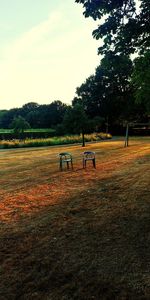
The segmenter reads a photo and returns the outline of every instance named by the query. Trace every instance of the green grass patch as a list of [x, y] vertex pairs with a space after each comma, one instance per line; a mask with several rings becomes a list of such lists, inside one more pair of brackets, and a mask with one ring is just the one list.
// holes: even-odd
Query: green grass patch
[[[49, 128], [33, 128], [35, 129], [31, 128], [29, 129], [24, 130], [24, 132], [32, 132], [30, 133], [35, 132], [35, 133], [38, 132], [43, 132], [46, 133], [44, 132], [50, 133], [48, 132], [52, 133], [55, 132], [55, 129]], [[5, 133], [12, 133], [15, 131], [12, 129], [0, 129], [0, 134]]]

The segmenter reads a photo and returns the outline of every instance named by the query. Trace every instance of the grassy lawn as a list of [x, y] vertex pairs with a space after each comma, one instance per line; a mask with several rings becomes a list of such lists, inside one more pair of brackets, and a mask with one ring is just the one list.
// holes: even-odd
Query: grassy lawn
[[[5, 150], [0, 150], [0, 289], [0, 300], [71, 300], [132, 299], [150, 299], [150, 138], [136, 139], [130, 139], [130, 146], [125, 149], [123, 141], [109, 141], [86, 145], [85, 149], [96, 151], [96, 171], [89, 162], [86, 170], [82, 169], [82, 156], [83, 148], [79, 146], [69, 146]], [[65, 150], [73, 154], [74, 170], [59, 172], [58, 153]]]

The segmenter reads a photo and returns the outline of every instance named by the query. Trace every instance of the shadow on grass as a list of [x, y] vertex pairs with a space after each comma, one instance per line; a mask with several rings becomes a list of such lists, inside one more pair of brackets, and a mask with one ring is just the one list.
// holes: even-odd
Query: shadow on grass
[[[102, 191], [93, 193], [92, 204], [90, 195], [86, 191], [80, 199], [76, 197], [64, 204], [60, 204], [59, 207], [52, 207], [29, 218], [23, 224], [21, 223], [11, 231], [1, 236], [0, 263], [1, 267], [0, 272], [0, 299], [9, 299], [13, 300], [18, 299], [53, 299], [57, 300], [64, 299], [76, 300], [107, 299], [150, 299], [149, 280], [150, 263], [149, 238], [150, 221], [149, 217], [150, 203], [145, 199], [145, 204], [141, 207], [138, 201], [131, 206], [131, 202], [127, 200], [123, 205], [118, 197], [118, 187], [110, 186], [104, 198], [102, 198]], [[110, 196], [110, 191], [111, 187], [115, 192], [116, 198]]]

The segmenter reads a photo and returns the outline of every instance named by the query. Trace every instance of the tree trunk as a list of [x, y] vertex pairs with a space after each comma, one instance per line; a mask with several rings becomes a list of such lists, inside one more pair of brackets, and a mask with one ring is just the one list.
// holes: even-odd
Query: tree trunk
[[85, 147], [85, 141], [84, 132], [82, 132], [82, 147]]
[[125, 143], [124, 147], [128, 147], [129, 145], [129, 124], [127, 124], [126, 129]]

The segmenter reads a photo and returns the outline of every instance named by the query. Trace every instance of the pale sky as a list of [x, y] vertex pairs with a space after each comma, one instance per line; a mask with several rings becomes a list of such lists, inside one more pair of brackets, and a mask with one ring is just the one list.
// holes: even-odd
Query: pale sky
[[90, 18], [85, 19], [82, 14], [83, 10], [81, 5], [77, 4], [73, 0], [0, 0], [0, 109], [7, 109], [16, 107], [20, 107], [26, 103], [32, 101], [41, 104], [48, 104], [55, 100], [59, 100], [65, 103], [70, 104], [75, 95], [76, 87], [80, 86], [89, 75], [93, 74], [100, 61], [100, 57], [97, 54], [97, 49], [101, 42], [92, 39], [92, 30], [96, 28], [96, 23]]

